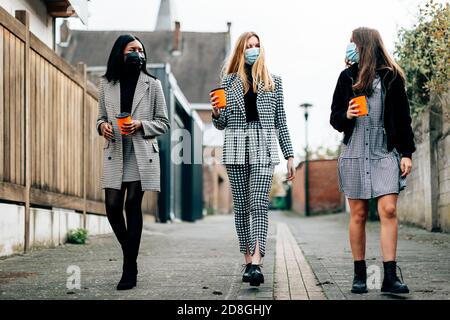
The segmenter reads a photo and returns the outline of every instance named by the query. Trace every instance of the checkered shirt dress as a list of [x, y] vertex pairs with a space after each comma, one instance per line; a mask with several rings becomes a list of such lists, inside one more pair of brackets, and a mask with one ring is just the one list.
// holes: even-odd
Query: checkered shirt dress
[[338, 166], [339, 188], [349, 199], [355, 199], [366, 200], [379, 197], [390, 194], [397, 194], [406, 187], [406, 180], [401, 178], [400, 167], [400, 157], [398, 153], [395, 149], [390, 152], [387, 149], [387, 143], [386, 134], [384, 128], [384, 95], [379, 76], [374, 80], [373, 89], [373, 93], [368, 99], [368, 107], [369, 115], [357, 118], [353, 133], [347, 145], [343, 145], [342, 151], [338, 161]]

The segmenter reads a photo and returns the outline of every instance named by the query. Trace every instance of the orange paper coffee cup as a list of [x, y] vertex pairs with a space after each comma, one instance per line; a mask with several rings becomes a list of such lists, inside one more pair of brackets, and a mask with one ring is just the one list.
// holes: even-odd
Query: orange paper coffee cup
[[359, 106], [357, 109], [359, 111], [358, 116], [360, 117], [368, 115], [367, 101], [366, 96], [362, 95], [363, 96], [358, 96], [352, 99], [353, 102]]
[[121, 113], [116, 116], [121, 135], [128, 135], [128, 133], [127, 132], [123, 130], [123, 124], [128, 123], [132, 123], [132, 119], [130, 114], [125, 112]]
[[215, 107], [220, 108], [225, 108], [226, 106], [226, 98], [225, 89], [223, 88], [218, 88], [211, 91], [213, 97], [218, 97], [218, 105]]

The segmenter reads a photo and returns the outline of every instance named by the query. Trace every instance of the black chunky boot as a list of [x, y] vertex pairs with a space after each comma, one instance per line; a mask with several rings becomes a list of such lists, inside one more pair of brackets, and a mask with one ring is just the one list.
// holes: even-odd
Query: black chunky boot
[[264, 277], [261, 271], [261, 265], [256, 265], [252, 264], [249, 272], [250, 276], [250, 286], [260, 286], [261, 283], [264, 283]]
[[382, 285], [381, 292], [394, 293], [394, 294], [409, 293], [409, 289], [406, 284], [402, 283], [403, 279], [400, 268], [399, 268], [402, 279], [401, 282], [396, 273], [397, 265], [396, 261], [390, 261], [388, 262], [383, 262], [384, 268], [384, 277]]
[[367, 272], [365, 259], [360, 261], [354, 261], [354, 278], [353, 280], [351, 292], [357, 294], [367, 293], [368, 292], [367, 287]]
[[245, 284], [246, 283], [250, 282], [250, 277], [251, 263], [248, 263], [243, 265], [243, 270], [241, 271], [245, 272], [243, 274], [242, 280]]
[[117, 290], [127, 290], [131, 289], [136, 286], [138, 270], [137, 269], [137, 263], [135, 262], [124, 262], [123, 267], [123, 271], [122, 276], [117, 286]]

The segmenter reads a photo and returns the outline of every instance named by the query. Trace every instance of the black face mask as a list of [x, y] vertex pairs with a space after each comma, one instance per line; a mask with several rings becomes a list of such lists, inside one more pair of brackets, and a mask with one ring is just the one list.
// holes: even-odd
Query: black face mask
[[145, 59], [144, 55], [139, 53], [135, 51], [134, 51], [125, 55], [125, 65], [132, 68], [139, 68], [145, 63]]

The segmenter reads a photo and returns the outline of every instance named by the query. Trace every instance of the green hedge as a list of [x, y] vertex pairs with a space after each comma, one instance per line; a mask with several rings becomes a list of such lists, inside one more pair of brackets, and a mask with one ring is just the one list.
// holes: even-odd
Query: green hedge
[[450, 70], [449, 66], [450, 58], [449, 34], [450, 22], [450, 14], [449, 3], [444, 4], [436, 3], [432, 0], [429, 0], [424, 7], [419, 7], [418, 21], [411, 30], [401, 29], [399, 33], [399, 39], [396, 45], [396, 54], [399, 63], [405, 71], [407, 78], [407, 90], [411, 105], [412, 114], [416, 116], [426, 109], [429, 103], [431, 92], [438, 95], [447, 92], [449, 86]]

